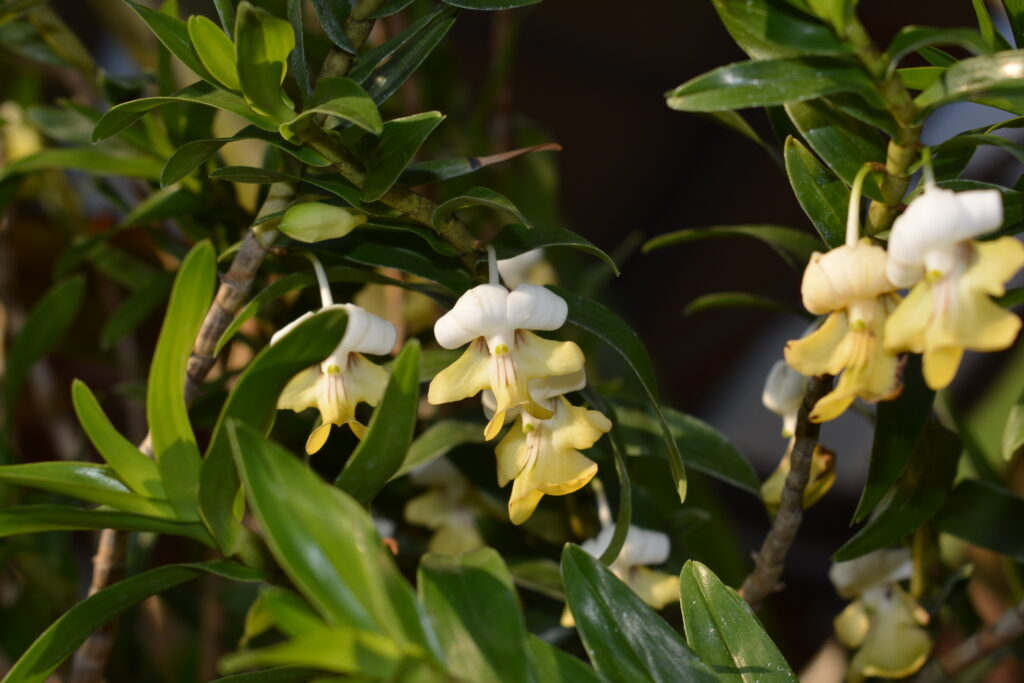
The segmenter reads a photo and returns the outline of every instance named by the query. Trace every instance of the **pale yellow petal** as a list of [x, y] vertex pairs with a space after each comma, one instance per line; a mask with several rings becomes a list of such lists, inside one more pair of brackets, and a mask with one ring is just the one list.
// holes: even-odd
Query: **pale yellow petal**
[[865, 640], [868, 634], [869, 622], [868, 614], [862, 601], [856, 600], [848, 605], [833, 621], [834, 631], [839, 641], [845, 646], [852, 649], [859, 647]]
[[569, 607], [567, 603], [563, 610], [560, 620], [560, 625], [565, 628], [571, 628], [575, 627], [576, 623]]
[[934, 287], [932, 282], [923, 280], [912, 288], [907, 297], [902, 300], [887, 320], [884, 331], [885, 346], [892, 351], [897, 352], [908, 351], [921, 354], [925, 347], [927, 330], [931, 319], [934, 302]]
[[407, 522], [433, 529], [438, 529], [448, 521], [452, 514], [454, 507], [453, 500], [442, 491], [438, 489], [432, 489], [408, 501], [404, 509], [404, 518]]
[[526, 435], [523, 430], [521, 418], [496, 446], [498, 482], [499, 486], [503, 487], [522, 472], [528, 458], [526, 446]]
[[955, 376], [962, 358], [964, 351], [963, 347], [946, 347], [926, 350], [923, 355], [922, 371], [927, 384], [932, 389], [938, 391], [948, 386]]
[[524, 477], [520, 477], [515, 480], [509, 502], [509, 516], [513, 524], [520, 525], [527, 521], [538, 505], [544, 494], [536, 489], [530, 488]]
[[482, 337], [472, 341], [462, 356], [451, 365], [440, 372], [434, 377], [429, 386], [427, 401], [435, 405], [461, 400], [475, 395], [482, 390], [490, 387], [490, 355]]
[[374, 363], [361, 354], [352, 352], [349, 356], [348, 366], [346, 372], [346, 388], [351, 401], [355, 403], [365, 402], [375, 407], [382, 397], [389, 381], [390, 375], [387, 370]]
[[287, 409], [299, 412], [312, 407], [317, 407], [319, 386], [319, 381], [321, 374], [319, 367], [315, 366], [302, 371], [287, 383], [278, 400], [277, 407], [281, 409]]
[[660, 609], [679, 600], [679, 576], [652, 570], [641, 566], [633, 568], [629, 582], [630, 586], [644, 602], [655, 609]]
[[932, 644], [928, 632], [919, 625], [916, 613], [919, 609], [914, 601], [897, 585], [893, 585], [886, 600], [876, 609], [872, 611], [867, 636], [863, 644], [851, 662], [851, 668], [867, 677], [904, 678], [914, 673], [922, 667], [928, 656]]
[[841, 370], [845, 354], [843, 343], [849, 329], [848, 318], [845, 312], [838, 311], [831, 314], [819, 328], [802, 339], [789, 341], [785, 350], [785, 358], [790, 367], [805, 375], [837, 374]]
[[447, 524], [441, 527], [431, 538], [428, 544], [428, 551], [435, 554], [452, 555], [459, 555], [483, 547], [485, 543], [471, 520], [463, 523], [460, 517], [455, 517]]
[[536, 464], [521, 475], [520, 479], [525, 478], [529, 480], [530, 485], [543, 493], [551, 495], [564, 495], [575, 491], [583, 487], [594, 477], [598, 468], [597, 464], [576, 450], [564, 450], [546, 449], [538, 455]]
[[312, 431], [307, 440], [306, 445], [306, 450], [307, 454], [311, 455], [319, 451], [326, 442], [330, 432], [331, 427], [331, 423], [325, 422]]
[[528, 379], [573, 374], [583, 369], [585, 358], [580, 348], [574, 342], [548, 340], [526, 330], [516, 330], [515, 352], [518, 367]]
[[977, 241], [970, 243], [976, 252], [971, 266], [964, 275], [964, 279], [969, 281], [970, 285], [993, 296], [1002, 296], [1005, 292], [1005, 285], [1024, 265], [1024, 246], [1017, 238], [1005, 236], [994, 240], [983, 242]]

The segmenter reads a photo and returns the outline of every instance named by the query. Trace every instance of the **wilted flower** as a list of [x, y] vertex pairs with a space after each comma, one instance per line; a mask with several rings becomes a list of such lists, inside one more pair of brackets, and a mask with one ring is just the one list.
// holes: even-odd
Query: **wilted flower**
[[790, 368], [784, 360], [778, 360], [772, 367], [766, 379], [762, 395], [762, 402], [765, 407], [783, 418], [782, 436], [787, 437], [792, 437], [794, 433], [798, 414], [809, 379], [804, 375]]
[[404, 517], [408, 522], [426, 527], [434, 531], [428, 545], [429, 552], [448, 555], [456, 555], [482, 547], [484, 543], [476, 523], [475, 506], [471, 503], [472, 489], [469, 481], [445, 458], [438, 458], [412, 471], [409, 476], [415, 483], [429, 486], [429, 490], [408, 501], [404, 510]]
[[[306, 444], [306, 450], [309, 455], [320, 450], [329, 435], [331, 425], [348, 425], [356, 436], [361, 438], [366, 427], [355, 419], [355, 410], [358, 403], [365, 402], [374, 407], [379, 401], [389, 380], [388, 372], [361, 354], [367, 353], [379, 355], [389, 353], [396, 343], [396, 330], [392, 324], [352, 304], [333, 304], [326, 278], [318, 261], [313, 262], [320, 284], [323, 310], [345, 310], [348, 316], [345, 332], [339, 345], [319, 366], [310, 367], [294, 377], [286, 386], [278, 400], [278, 408], [301, 412], [308, 408], [318, 408], [323, 423], [311, 433]], [[307, 312], [277, 332], [271, 339], [271, 345], [313, 313]]]
[[[808, 482], [803, 494], [803, 508], [807, 509], [819, 501], [832, 487], [835, 481], [835, 454], [819, 444], [815, 446], [812, 456]], [[791, 439], [787, 451], [772, 474], [764, 481], [761, 487], [762, 500], [770, 514], [775, 515], [779, 507], [786, 479], [791, 469], [791, 455], [794, 443]]]
[[566, 320], [567, 308], [565, 301], [550, 291], [537, 285], [523, 284], [510, 291], [498, 284], [484, 284], [471, 289], [461, 296], [452, 309], [438, 320], [434, 327], [435, 338], [443, 348], [454, 349], [469, 343], [469, 348], [456, 362], [436, 375], [429, 386], [428, 401], [435, 405], [470, 397], [486, 389], [492, 390], [496, 399], [495, 413], [485, 429], [485, 439], [495, 438], [502, 425], [507, 411], [520, 407], [533, 419], [545, 419], [552, 416], [553, 408], [541, 406], [531, 396], [528, 388], [531, 380], [574, 373], [583, 369], [584, 359], [582, 352], [575, 343], [546, 340], [528, 330], [557, 330]]
[[888, 277], [896, 286], [913, 288], [886, 323], [886, 346], [895, 351], [909, 351], [923, 354], [923, 375], [932, 389], [946, 388], [956, 374], [964, 350], [993, 351], [1009, 348], [1022, 325], [1018, 317], [992, 301], [990, 297], [1004, 294], [1006, 282], [1024, 265], [1024, 248], [1017, 239], [1008, 236], [987, 242], [973, 241], [975, 237], [998, 228], [1003, 222], [1002, 198], [998, 190], [979, 190], [956, 193], [927, 182], [924, 190], [894, 222], [889, 241]]
[[899, 581], [910, 577], [912, 570], [910, 552], [901, 549], [877, 551], [851, 561], [834, 564], [829, 576], [841, 596], [853, 600], [834, 621], [836, 635], [843, 644], [857, 651], [851, 660], [847, 681], [858, 682], [868, 677], [903, 678], [918, 671], [926, 660], [931, 647], [931, 637], [923, 627], [930, 620], [926, 611], [899, 585]]

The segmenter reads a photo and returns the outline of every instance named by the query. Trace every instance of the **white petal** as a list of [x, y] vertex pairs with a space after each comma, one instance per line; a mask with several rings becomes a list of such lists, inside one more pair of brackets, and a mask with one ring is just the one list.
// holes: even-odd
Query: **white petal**
[[851, 598], [864, 594], [873, 588], [909, 578], [912, 572], [912, 564], [910, 551], [906, 549], [888, 549], [873, 552], [853, 560], [833, 564], [829, 576], [838, 593], [844, 598]]
[[600, 557], [609, 546], [614, 532], [614, 525], [603, 527], [597, 536], [582, 543], [580, 547], [586, 552], [594, 557]]
[[566, 319], [568, 310], [567, 302], [543, 286], [529, 284], [521, 284], [507, 296], [507, 324], [513, 329], [542, 330], [555, 330], [562, 326]]
[[669, 537], [662, 532], [640, 528], [631, 525], [627, 536], [626, 543], [620, 556], [620, 560], [631, 566], [644, 566], [661, 564], [667, 560], [670, 552], [670, 544]]
[[785, 416], [796, 413], [801, 405], [808, 378], [790, 367], [784, 360], [778, 360], [772, 367], [766, 380], [762, 395], [762, 403], [769, 410], [781, 416]]
[[515, 257], [498, 260], [497, 267], [502, 279], [507, 287], [514, 288], [525, 282], [531, 269], [545, 257], [542, 247], [524, 252]]
[[959, 225], [960, 240], [971, 239], [996, 229], [1002, 225], [1004, 219], [1003, 200], [1000, 191], [995, 189], [987, 189], [961, 192], [956, 194], [965, 218]]
[[434, 328], [435, 337], [441, 346], [448, 349], [458, 348], [481, 336], [490, 336], [503, 333], [510, 333], [513, 328], [509, 328], [506, 303], [509, 295], [508, 290], [499, 285], [485, 284], [470, 289], [460, 297], [453, 308], [436, 322]]
[[348, 315], [348, 321], [345, 333], [339, 346], [338, 352], [355, 352], [382, 355], [390, 353], [397, 341], [397, 332], [395, 327], [392, 323], [369, 312], [354, 304], [342, 304]]
[[308, 311], [277, 331], [271, 338], [270, 344], [274, 344], [287, 334], [302, 322], [313, 315], [313, 311]]

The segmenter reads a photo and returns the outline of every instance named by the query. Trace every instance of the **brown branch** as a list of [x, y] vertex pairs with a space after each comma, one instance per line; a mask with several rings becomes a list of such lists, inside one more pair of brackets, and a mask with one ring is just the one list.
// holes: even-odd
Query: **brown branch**
[[986, 627], [941, 656], [935, 659], [914, 679], [914, 683], [938, 683], [952, 678], [963, 672], [989, 655], [1024, 635], [1024, 599], [1004, 612], [998, 620]]
[[809, 421], [809, 416], [814, 405], [832, 388], [832, 376], [811, 377], [798, 416], [794, 443], [791, 455], [791, 469], [786, 479], [778, 511], [771, 528], [760, 549], [754, 556], [754, 568], [742, 583], [739, 593], [756, 610], [767, 596], [778, 589], [786, 558], [802, 521], [804, 490], [808, 484], [813, 453], [818, 441], [820, 425]]

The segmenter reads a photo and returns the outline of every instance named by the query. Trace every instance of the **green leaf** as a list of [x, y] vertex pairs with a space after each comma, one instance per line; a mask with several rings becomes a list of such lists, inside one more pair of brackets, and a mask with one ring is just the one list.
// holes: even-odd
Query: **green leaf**
[[691, 301], [684, 309], [684, 315], [690, 315], [704, 311], [722, 308], [754, 308], [773, 312], [789, 314], [813, 320], [815, 317], [799, 307], [770, 298], [743, 292], [717, 292], [701, 296]]
[[370, 266], [396, 268], [436, 283], [459, 295], [472, 286], [472, 281], [457, 259], [441, 257], [432, 252], [428, 254], [395, 239], [376, 241], [368, 237], [357, 242], [344, 240], [336, 245], [332, 245], [331, 251], [344, 257], [352, 262]]
[[791, 267], [803, 271], [812, 253], [822, 249], [821, 241], [805, 231], [777, 225], [764, 224], [757, 225], [713, 226], [705, 228], [689, 228], [660, 235], [645, 242], [641, 248], [644, 253], [672, 245], [717, 238], [746, 237], [757, 239], [765, 243], [778, 253]]
[[455, 557], [427, 554], [421, 560], [417, 576], [418, 591], [446, 655], [449, 673], [464, 680], [506, 682], [527, 682], [535, 680], [527, 654], [527, 633], [511, 577], [500, 555], [493, 548], [484, 548]]
[[1000, 34], [996, 28], [989, 13], [984, 0], [972, 0], [973, 7], [975, 11], [981, 34], [986, 44], [993, 51], [1010, 49], [1010, 45]]
[[292, 117], [280, 126], [280, 134], [287, 139], [293, 139], [302, 125], [317, 114], [333, 116], [349, 122], [375, 135], [380, 135], [384, 127], [375, 103], [360, 84], [348, 78], [326, 77], [318, 80], [309, 106], [300, 115]]
[[562, 147], [556, 143], [545, 143], [485, 156], [458, 157], [432, 160], [410, 164], [399, 178], [409, 186], [415, 186], [462, 176], [470, 174], [488, 166], [501, 163], [518, 157], [536, 152], [549, 151], [561, 151]]
[[717, 677], [686, 645], [675, 631], [631, 590], [598, 561], [574, 544], [567, 544], [562, 553], [561, 570], [567, 601], [577, 624], [577, 629], [592, 663], [600, 674], [612, 682], [637, 683], [645, 681], [717, 681]]
[[232, 33], [235, 22], [235, 10], [234, 6], [235, 0], [212, 0], [222, 27], [228, 36], [232, 38]]
[[[1022, 394], [1010, 408], [1003, 431], [1002, 448], [1002, 456], [1005, 461], [1010, 462], [1018, 451], [1024, 444], [1024, 394]], [[1012, 290], [1007, 296], [1017, 293], [1018, 297], [1022, 294], [1022, 290]], [[1006, 305], [1004, 302], [1000, 301], [1001, 304]]]
[[97, 399], [85, 383], [75, 378], [72, 384], [72, 399], [75, 412], [82, 427], [90, 441], [103, 458], [124, 482], [137, 494], [150, 498], [167, 498], [156, 463], [144, 454], [115, 428], [103, 411]]
[[1003, 4], [1006, 10], [1017, 48], [1024, 47], [1024, 0], [1003, 0]]
[[159, 11], [151, 9], [142, 5], [126, 0], [127, 4], [138, 14], [160, 41], [168, 50], [197, 75], [201, 78], [212, 83], [215, 81], [198, 56], [191, 42], [188, 27], [184, 21]]
[[962, 28], [913, 26], [906, 26], [899, 31], [886, 49], [885, 56], [889, 61], [889, 72], [892, 73], [903, 58], [928, 46], [941, 45], [956, 45], [967, 49], [977, 54], [988, 54], [991, 50], [978, 32], [971, 29]]
[[[686, 465], [760, 497], [760, 480], [750, 464], [733, 444], [716, 430], [699, 419], [666, 407], [664, 413], [672, 435]], [[618, 405], [615, 410], [626, 440], [626, 455], [633, 457], [643, 455], [658, 454], [665, 447], [661, 440], [661, 425], [649, 412]]]
[[320, 312], [303, 321], [276, 343], [266, 347], [249, 362], [223, 405], [201, 468], [198, 498], [201, 516], [225, 554], [230, 555], [237, 551], [244, 534], [233, 508], [240, 483], [231, 454], [227, 425], [235, 419], [264, 434], [268, 433], [276, 417], [278, 396], [290, 380], [300, 372], [323, 361], [340, 344], [348, 318], [343, 310], [329, 310]]
[[382, 221], [366, 222], [360, 226], [360, 232], [372, 231], [378, 233], [375, 237], [379, 239], [386, 237], [387, 233], [401, 233], [414, 235], [428, 244], [434, 251], [443, 256], [450, 257], [458, 256], [458, 252], [447, 242], [442, 239], [434, 230], [417, 225], [402, 223], [386, 223]]
[[411, 593], [397, 572], [389, 551], [380, 540], [370, 517], [355, 500], [339, 489], [324, 482], [298, 459], [247, 426], [230, 421], [228, 428], [232, 452], [245, 488], [247, 498], [273, 555], [288, 576], [303, 595], [329, 623], [390, 635], [403, 642], [423, 639], [422, 624], [411, 620], [409, 603], [397, 600]]
[[516, 256], [532, 249], [554, 247], [571, 247], [599, 258], [618, 276], [620, 272], [613, 259], [605, 252], [585, 238], [570, 230], [553, 226], [535, 225], [526, 225], [517, 223], [507, 225], [494, 237], [491, 243], [496, 249], [499, 258], [508, 258]]
[[863, 521], [879, 503], [899, 478], [912, 454], [920, 442], [931, 414], [935, 393], [927, 387], [922, 376], [920, 355], [910, 355], [904, 370], [904, 389], [896, 400], [880, 402], [877, 407], [875, 430], [868, 475], [856, 510], [853, 517], [853, 523]]
[[123, 151], [115, 152], [109, 150], [85, 147], [86, 148], [57, 148], [45, 149], [17, 160], [0, 169], [0, 181], [17, 175], [34, 171], [52, 169], [85, 171], [92, 175], [133, 177], [152, 179], [159, 177], [161, 162], [157, 159]]
[[312, 97], [312, 89], [311, 80], [305, 47], [305, 36], [303, 10], [304, 4], [303, 0], [287, 0], [286, 13], [293, 32], [295, 43], [295, 48], [289, 56], [288, 65], [298, 83], [303, 104], [307, 104]]
[[[848, 185], [852, 185], [854, 178], [866, 162], [884, 163], [886, 158], [886, 141], [877, 130], [848, 115], [834, 109], [822, 101], [788, 103], [785, 108], [794, 125], [816, 154]], [[863, 191], [866, 196], [879, 202], [883, 199], [877, 176], [869, 175], [864, 182]]]
[[264, 168], [241, 166], [226, 166], [215, 170], [208, 175], [212, 178], [233, 182], [255, 184], [271, 184], [279, 182], [288, 182], [294, 179], [292, 175]]
[[347, 0], [312, 0], [313, 6], [324, 32], [335, 46], [350, 54], [355, 55], [358, 51], [351, 43], [344, 31], [344, 22], [349, 17], [351, 10], [351, 3]]
[[377, 142], [365, 158], [366, 178], [361, 191], [361, 201], [376, 201], [386, 194], [407, 166], [428, 136], [444, 118], [439, 111], [430, 111], [392, 120], [383, 124], [383, 129]]
[[392, 475], [392, 479], [398, 478], [419, 466], [443, 456], [458, 446], [469, 443], [483, 443], [482, 423], [449, 419], [436, 422], [429, 427], [413, 441], [406, 454], [405, 459], [398, 471]]
[[730, 35], [746, 54], [755, 60], [777, 57], [798, 57], [802, 55], [836, 55], [849, 54], [852, 50], [837, 37], [833, 30], [816, 19], [779, 0], [712, 0], [716, 10]]
[[1014, 157], [1019, 162], [1024, 162], [1024, 144], [1019, 143], [997, 135], [989, 134], [965, 133], [949, 139], [932, 149], [935, 156], [940, 158], [944, 156], [955, 156], [964, 150], [973, 150], [982, 145], [988, 145], [998, 147], [1004, 150]]
[[817, 160], [813, 153], [794, 138], [790, 137], [786, 140], [784, 153], [787, 173], [797, 199], [806, 214], [829, 248], [842, 245], [845, 241], [845, 227], [849, 197], [849, 190], [839, 178]]
[[76, 276], [53, 285], [32, 309], [6, 354], [3, 392], [4, 400], [4, 430], [9, 433], [13, 426], [13, 420], [20, 396], [32, 366], [54, 348], [65, 336], [77, 314], [86, 290], [85, 277]]
[[445, 3], [456, 7], [473, 10], [484, 10], [491, 11], [512, 9], [537, 4], [542, 0], [441, 0]]
[[230, 38], [210, 19], [201, 15], [193, 15], [188, 18], [187, 29], [193, 47], [199, 59], [216, 81], [233, 91], [241, 91], [237, 67], [235, 63], [235, 48]]
[[1024, 50], [1012, 50], [962, 60], [947, 68], [939, 80], [915, 98], [914, 102], [919, 109], [919, 119], [940, 105], [959, 100], [974, 100], [1016, 113], [1024, 103]]
[[546, 683], [600, 683], [605, 680], [582, 661], [531, 634], [528, 638], [528, 644], [530, 659], [539, 681]]
[[978, 480], [963, 480], [950, 493], [942, 507], [933, 519], [933, 523], [939, 531], [955, 536], [974, 545], [1009, 556], [1017, 562], [1024, 562], [1024, 540], [1019, 532], [1019, 525], [1024, 513], [1024, 499], [999, 486]]
[[96, 124], [92, 134], [93, 143], [106, 139], [120, 132], [137, 121], [147, 112], [155, 108], [178, 102], [191, 103], [221, 109], [235, 114], [264, 130], [276, 132], [279, 124], [272, 119], [252, 110], [243, 98], [201, 82], [197, 82], [171, 95], [134, 100], [114, 106], [102, 116]]
[[805, 57], [756, 60], [726, 65], [692, 79], [666, 94], [669, 107], [682, 111], [716, 111], [778, 105], [788, 102], [819, 98], [831, 94], [848, 92], [860, 94], [870, 102], [879, 102], [870, 77], [855, 63], [843, 59], [823, 57]]
[[113, 312], [101, 331], [100, 347], [105, 350], [111, 349], [118, 341], [132, 332], [148, 319], [158, 306], [166, 300], [171, 288], [173, 278], [168, 274], [161, 273], [142, 282]]
[[182, 263], [176, 277], [165, 317], [154, 353], [147, 386], [146, 412], [152, 445], [164, 486], [176, 511], [182, 519], [190, 521], [199, 519], [196, 501], [200, 464], [200, 455], [188, 416], [185, 394], [186, 368], [191, 351], [212, 299], [216, 277], [216, 256], [210, 242], [201, 242], [192, 249]]
[[466, 191], [461, 195], [450, 199], [442, 203], [434, 212], [432, 221], [435, 228], [440, 231], [453, 213], [462, 209], [470, 207], [486, 207], [512, 216], [519, 222], [529, 227], [533, 226], [511, 201], [506, 197], [495, 191], [485, 187], [477, 186]]
[[43, 683], [67, 658], [71, 656], [93, 631], [145, 599], [208, 573], [217, 575], [236, 581], [257, 581], [265, 577], [264, 573], [221, 560], [203, 563], [167, 565], [147, 571], [104, 588], [73, 606], [44, 631], [21, 656], [3, 679], [3, 683]]
[[412, 4], [413, 0], [384, 0], [379, 8], [374, 13], [370, 15], [370, 19], [378, 19], [388, 17], [401, 11]]
[[66, 461], [48, 461], [4, 466], [0, 467], [0, 481], [61, 494], [139, 514], [174, 519], [175, 512], [167, 500], [153, 499], [133, 493], [114, 473], [109, 466]]
[[534, 591], [560, 601], [565, 601], [558, 562], [546, 558], [537, 558], [514, 562], [508, 567], [513, 581], [519, 587]]
[[376, 407], [365, 434], [334, 483], [364, 505], [368, 505], [379, 491], [401, 467], [409, 449], [416, 423], [419, 400], [419, 370], [420, 348], [418, 340], [412, 339], [406, 343], [391, 369], [391, 377], [380, 402]]
[[214, 679], [211, 683], [305, 683], [316, 678], [318, 672], [314, 669], [289, 666], [282, 666], [257, 671], [234, 674]]
[[961, 445], [958, 438], [933, 420], [927, 426], [898, 481], [886, 496], [869, 522], [833, 555], [833, 561], [846, 561], [893, 544], [931, 518], [942, 505], [952, 485], [961, 452]]
[[[454, 23], [456, 10], [437, 12], [414, 31], [411, 30], [401, 36], [401, 40], [389, 46], [391, 57], [361, 81], [372, 99], [379, 105], [386, 100], [415, 72], [440, 42]], [[376, 56], [381, 60], [385, 55], [379, 52]], [[354, 69], [352, 77], [358, 80]]]
[[[163, 188], [150, 194], [143, 199], [117, 223], [116, 229], [118, 230], [138, 224], [165, 220], [169, 218], [177, 218], [185, 214], [193, 213], [207, 206], [204, 200], [198, 195], [184, 188]], [[141, 289], [142, 283], [136, 281], [134, 289]], [[102, 233], [96, 237], [106, 239], [106, 233]], [[165, 275], [161, 271], [153, 274]]]
[[241, 89], [247, 102], [256, 110], [278, 121], [286, 121], [294, 118], [293, 105], [282, 88], [288, 57], [295, 46], [295, 37], [289, 23], [244, 0], [237, 7], [235, 30], [235, 57]]
[[687, 642], [706, 664], [712, 666], [720, 681], [740, 683], [771, 683], [784, 681], [796, 683], [797, 678], [747, 603], [733, 590], [722, 583], [705, 565], [691, 560], [685, 564], [680, 575], [680, 597]]
[[0, 538], [20, 534], [30, 534], [51, 531], [117, 529], [123, 531], [145, 532], [183, 536], [211, 546], [213, 541], [201, 524], [184, 523], [148, 516], [111, 510], [91, 509], [61, 505], [22, 505], [0, 509]]
[[639, 381], [653, 411], [659, 420], [667, 449], [669, 466], [680, 501], [684, 501], [686, 494], [686, 473], [682, 458], [660, 405], [654, 371], [647, 351], [637, 334], [627, 323], [601, 304], [559, 287], [549, 286], [552, 291], [567, 301], [569, 310], [568, 317], [569, 321], [603, 340], [624, 359]]

